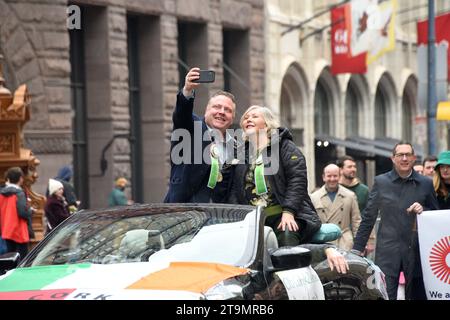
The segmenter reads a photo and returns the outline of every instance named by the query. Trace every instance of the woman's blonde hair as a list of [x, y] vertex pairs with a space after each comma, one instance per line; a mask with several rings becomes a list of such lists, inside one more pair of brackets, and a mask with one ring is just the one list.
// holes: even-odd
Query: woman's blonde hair
[[267, 128], [267, 132], [269, 132], [273, 129], [276, 129], [280, 127], [279, 123], [270, 109], [266, 107], [255, 105], [253, 105], [248, 108], [244, 113], [240, 120], [240, 126], [243, 130], [243, 124], [245, 117], [248, 113], [252, 111], [256, 111], [260, 112], [266, 124]]
[[435, 170], [435, 172], [433, 178], [433, 183], [434, 189], [437, 195], [442, 197], [447, 198], [449, 194], [449, 191], [446, 186], [441, 176], [439, 168], [441, 166], [438, 166]]

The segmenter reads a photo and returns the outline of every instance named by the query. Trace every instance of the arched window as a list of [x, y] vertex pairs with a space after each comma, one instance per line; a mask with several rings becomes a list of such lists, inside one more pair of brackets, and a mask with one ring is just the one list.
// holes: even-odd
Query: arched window
[[320, 79], [319, 80], [316, 87], [314, 99], [314, 117], [315, 131], [316, 135], [324, 134], [325, 135], [331, 135], [330, 124], [330, 115], [331, 111], [329, 97], [326, 89], [324, 85]]
[[306, 111], [305, 109], [308, 104], [308, 84], [302, 68], [294, 62], [288, 68], [282, 80], [280, 102], [280, 125], [288, 127], [293, 135], [293, 140], [296, 145], [301, 146], [305, 145], [303, 132], [308, 120], [305, 117]]
[[286, 85], [286, 84], [283, 83], [280, 101], [281, 102], [280, 107], [280, 121], [281, 125], [290, 128], [292, 127], [292, 123], [293, 121], [291, 109], [292, 107], [292, 103], [289, 90]]
[[356, 90], [355, 91], [354, 85], [352, 85], [350, 81], [346, 93], [345, 103], [346, 127], [346, 136], [359, 136], [359, 124], [358, 120], [359, 116], [359, 109], [358, 107], [359, 101]]
[[414, 137], [413, 130], [414, 120], [416, 115], [415, 111], [417, 110], [417, 98], [416, 94], [417, 90], [417, 78], [414, 76], [410, 76], [407, 81], [404, 88], [402, 98], [402, 116], [403, 114], [402, 123], [402, 137], [404, 140], [412, 142]]
[[378, 138], [382, 138], [387, 136], [386, 123], [387, 121], [386, 117], [387, 109], [387, 99], [383, 91], [379, 86], [376, 93], [375, 100], [375, 137]]
[[404, 95], [402, 102], [403, 123], [402, 132], [402, 136], [403, 140], [410, 141], [411, 143], [412, 139], [412, 119], [411, 104], [408, 95]]

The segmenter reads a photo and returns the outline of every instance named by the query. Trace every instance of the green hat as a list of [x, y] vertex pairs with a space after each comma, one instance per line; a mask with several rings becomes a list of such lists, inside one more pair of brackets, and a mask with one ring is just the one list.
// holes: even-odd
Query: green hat
[[440, 165], [444, 164], [445, 165], [450, 165], [450, 151], [444, 151], [440, 153], [438, 157], [438, 161], [436, 165], [435, 164], [435, 169]]

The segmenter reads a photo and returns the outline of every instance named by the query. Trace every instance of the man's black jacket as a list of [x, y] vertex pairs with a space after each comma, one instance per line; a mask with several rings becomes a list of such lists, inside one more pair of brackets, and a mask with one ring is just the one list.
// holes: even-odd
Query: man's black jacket
[[[199, 117], [193, 113], [194, 101], [194, 97], [186, 98], [181, 91], [177, 96], [177, 103], [172, 117], [173, 121], [173, 131], [180, 129], [188, 130], [189, 136], [189, 141], [182, 142], [190, 144], [191, 151], [189, 157], [191, 163], [185, 163], [175, 164], [172, 158], [172, 152], [174, 148], [180, 141], [171, 141], [171, 171], [169, 185], [169, 189], [164, 200], [167, 203], [185, 203], [189, 202], [193, 195], [197, 193], [201, 187], [207, 184], [211, 166], [203, 160], [203, 154], [209, 155], [209, 150], [211, 143], [211, 139], [204, 118]], [[223, 202], [231, 185], [226, 173], [223, 181], [216, 186], [211, 194], [213, 202]], [[196, 143], [201, 146], [201, 151], [194, 148]], [[202, 130], [195, 130], [197, 128]]]

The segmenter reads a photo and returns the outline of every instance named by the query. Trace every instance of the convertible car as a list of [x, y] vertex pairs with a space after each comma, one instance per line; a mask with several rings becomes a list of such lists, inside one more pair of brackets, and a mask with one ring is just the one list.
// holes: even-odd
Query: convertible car
[[10, 253], [0, 256], [0, 299], [85, 299], [101, 300], [190, 299], [203, 300], [246, 299], [250, 300], [271, 299], [331, 299], [336, 300], [387, 299], [384, 276], [380, 269], [370, 261], [350, 253], [343, 252], [350, 268], [349, 273], [341, 274], [330, 270], [324, 252], [324, 244], [310, 244], [294, 247], [279, 247], [273, 229], [264, 225], [265, 215], [260, 207], [208, 204], [148, 204], [93, 210], [84, 210], [74, 214], [51, 232], [18, 264], [18, 253]]

